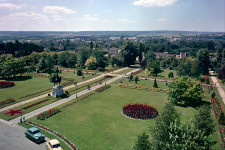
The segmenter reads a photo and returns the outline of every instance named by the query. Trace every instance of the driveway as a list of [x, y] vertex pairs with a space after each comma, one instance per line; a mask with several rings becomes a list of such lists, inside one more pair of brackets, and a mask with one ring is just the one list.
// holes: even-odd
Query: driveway
[[17, 125], [13, 125], [13, 126], [3, 121], [0, 121], [0, 150], [44, 150], [46, 149], [45, 144], [46, 143], [38, 144], [37, 144], [33, 142], [25, 137], [24, 133], [26, 129]]

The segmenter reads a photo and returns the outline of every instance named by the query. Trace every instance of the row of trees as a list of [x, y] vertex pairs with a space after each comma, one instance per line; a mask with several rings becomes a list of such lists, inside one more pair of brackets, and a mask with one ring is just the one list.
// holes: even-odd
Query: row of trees
[[34, 52], [43, 52], [44, 48], [44, 47], [37, 45], [33, 43], [21, 43], [17, 40], [16, 39], [15, 43], [11, 42], [4, 43], [0, 43], [0, 54], [11, 54], [15, 57], [20, 57], [29, 55]]

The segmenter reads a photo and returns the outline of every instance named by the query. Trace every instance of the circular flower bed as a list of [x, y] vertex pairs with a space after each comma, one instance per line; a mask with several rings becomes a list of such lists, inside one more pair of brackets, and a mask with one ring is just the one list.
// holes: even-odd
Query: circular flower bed
[[2, 88], [6, 88], [11, 87], [15, 85], [14, 82], [6, 81], [0, 81], [0, 90]]
[[123, 114], [124, 114], [129, 117], [132, 118], [136, 119], [140, 119], [144, 120], [151, 119], [155, 118], [158, 114], [158, 113], [157, 109], [146, 104], [128, 104], [123, 107]]

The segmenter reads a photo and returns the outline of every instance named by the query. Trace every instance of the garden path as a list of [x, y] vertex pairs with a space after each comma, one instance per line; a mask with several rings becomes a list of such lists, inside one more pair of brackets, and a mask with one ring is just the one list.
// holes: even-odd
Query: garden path
[[[62, 99], [56, 102], [52, 103], [48, 105], [33, 111], [22, 116], [24, 119], [25, 120], [30, 118], [40, 113], [48, 110], [55, 107], [67, 102], [73, 99], [75, 99], [75, 98], [85, 94], [91, 91], [93, 91], [98, 88], [102, 86], [102, 85], [97, 84], [99, 85], [97, 85], [95, 86], [90, 88], [90, 90], [87, 89], [76, 94], [70, 96], [70, 97]], [[124, 73], [123, 75], [119, 75], [114, 78], [111, 79], [105, 82], [105, 84], [109, 84], [123, 77], [125, 77], [125, 75]], [[18, 117], [9, 121], [11, 125], [12, 124], [16, 124], [20, 122], [21, 117]], [[127, 73], [126, 74], [131, 74], [131, 73], [136, 71], [139, 69], [134, 69], [136, 70], [133, 70]], [[106, 75], [105, 73], [104, 75]]]
[[212, 76], [214, 75], [212, 70], [211, 72], [210, 70], [211, 78], [212, 80], [215, 85], [216, 86], [220, 96], [222, 98], [224, 105], [225, 103], [225, 93], [222, 87], [221, 85], [220, 87], [220, 84], [217, 79], [216, 76]]
[[[48, 94], [48, 93], [41, 95], [27, 100], [11, 105], [0, 109], [0, 113], [1, 112], [12, 109], [13, 108], [17, 107], [21, 105], [23, 105], [30, 102], [43, 98], [49, 95]], [[77, 85], [79, 85], [87, 83], [95, 80], [105, 76], [106, 75], [112, 75], [109, 73], [105, 73], [107, 74], [103, 74], [94, 78], [84, 81], [77, 83]], [[64, 91], [69, 89], [75, 87], [75, 85], [71, 85], [69, 86], [68, 86], [62, 89], [64, 89]], [[114, 72], [117, 72], [121, 71], [125, 69], [127, 69], [127, 67], [120, 69]]]

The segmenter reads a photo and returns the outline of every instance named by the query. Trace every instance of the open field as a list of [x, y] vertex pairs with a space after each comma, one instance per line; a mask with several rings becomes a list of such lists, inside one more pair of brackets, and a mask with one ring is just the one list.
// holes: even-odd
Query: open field
[[[70, 140], [80, 149], [106, 149], [104, 148], [113, 149], [131, 149], [135, 139], [138, 134], [144, 131], [149, 131], [149, 127], [153, 126], [155, 121], [154, 120], [135, 120], [124, 117], [121, 113], [122, 106], [131, 103], [146, 103], [157, 108], [160, 112], [167, 101], [167, 93], [162, 93], [139, 90], [122, 88], [117, 87], [114, 83], [112, 87], [103, 92], [95, 94], [81, 101], [62, 110], [62, 112], [44, 121], [40, 121], [33, 117], [29, 120], [45, 126], [58, 132], [65, 136]], [[177, 111], [181, 114], [181, 118], [182, 122], [190, 122], [191, 119], [197, 111], [195, 108], [189, 107], [188, 108], [176, 106]], [[213, 136], [213, 140], [217, 140], [217, 135], [216, 132]], [[219, 145], [218, 144], [213, 147], [218, 149]], [[210, 98], [208, 93], [205, 99]]]

